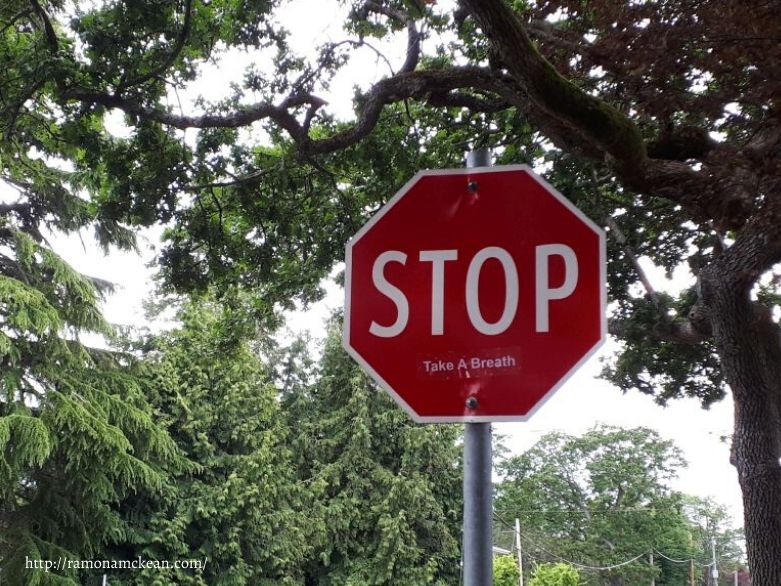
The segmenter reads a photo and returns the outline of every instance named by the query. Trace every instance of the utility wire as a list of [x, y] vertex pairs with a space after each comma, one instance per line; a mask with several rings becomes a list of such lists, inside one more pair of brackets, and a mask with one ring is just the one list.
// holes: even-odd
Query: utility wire
[[[550, 552], [535, 543], [527, 537], [523, 540], [535, 549], [544, 553], [549, 556], [558, 560], [580, 568], [598, 571], [605, 571], [610, 570], [627, 565], [636, 561], [648, 553], [643, 552], [633, 558], [620, 563], [608, 566], [593, 566], [568, 560]], [[494, 513], [494, 518], [506, 527], [514, 530], [514, 526], [511, 526], [508, 522], [501, 518], [498, 514]]]
[[[619, 563], [607, 566], [597, 566], [585, 564], [568, 560], [549, 551], [537, 544], [526, 535], [524, 542], [533, 548], [555, 559], [579, 568], [595, 571], [606, 571], [616, 569], [632, 563], [644, 557], [649, 553], [653, 553], [673, 563], [688, 564], [693, 562], [702, 567], [711, 567], [715, 562], [705, 564], [693, 558], [683, 560], [672, 558], [655, 549], [650, 552], [643, 552], [632, 558]], [[494, 511], [494, 519], [511, 531], [515, 532], [515, 527], [509, 523]], [[515, 545], [511, 548], [515, 550]]]
[[625, 507], [614, 509], [598, 510], [582, 509], [573, 509], [575, 508], [566, 509], [562, 508], [558, 509], [554, 508], [538, 509], [521, 509], [513, 510], [515, 514], [536, 513], [540, 514], [551, 513], [561, 513], [588, 514], [592, 516], [599, 515], [610, 515], [618, 513], [659, 512], [669, 512], [669, 508], [646, 506], [639, 506], [635, 507]]
[[595, 571], [607, 571], [619, 568], [630, 564], [646, 556], [648, 552], [643, 552], [632, 558], [619, 563], [607, 566], [594, 566], [573, 561], [567, 559], [557, 555], [536, 544], [528, 538], [524, 541], [533, 548], [538, 550], [553, 558], [573, 566], [584, 569]]
[[[676, 559], [669, 557], [663, 553], [655, 549], [652, 551], [657, 555], [673, 563], [688, 564], [693, 561], [699, 563], [696, 559], [692, 558], [681, 560]], [[711, 564], [709, 564], [702, 564], [707, 566]]]

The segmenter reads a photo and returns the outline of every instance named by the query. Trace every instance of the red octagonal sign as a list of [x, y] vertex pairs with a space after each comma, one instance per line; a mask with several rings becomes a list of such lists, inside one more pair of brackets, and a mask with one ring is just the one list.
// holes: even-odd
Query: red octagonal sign
[[346, 294], [344, 344], [349, 354], [417, 420], [423, 422], [524, 420], [595, 351], [605, 337], [605, 240], [603, 231], [526, 165], [419, 172], [349, 241], [346, 251]]

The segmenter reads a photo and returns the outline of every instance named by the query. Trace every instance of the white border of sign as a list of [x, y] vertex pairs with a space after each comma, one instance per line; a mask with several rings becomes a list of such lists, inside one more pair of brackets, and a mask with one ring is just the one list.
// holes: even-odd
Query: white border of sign
[[[552, 395], [586, 362], [595, 354], [605, 341], [607, 330], [606, 253], [606, 239], [605, 232], [565, 197], [527, 165], [507, 165], [500, 166], [418, 171], [347, 243], [345, 258], [345, 297], [343, 335], [342, 343], [344, 348], [353, 359], [418, 423], [465, 423], [488, 422], [511, 422], [526, 421], [533, 416]], [[523, 416], [469, 416], [423, 417], [418, 415], [402, 397], [365, 360], [350, 344], [350, 316], [351, 294], [352, 248], [422, 177], [441, 175], [474, 175], [509, 171], [524, 171], [531, 176], [555, 198], [598, 235], [600, 250], [600, 303], [601, 307], [600, 338], [583, 356], [537, 403], [529, 413]]]

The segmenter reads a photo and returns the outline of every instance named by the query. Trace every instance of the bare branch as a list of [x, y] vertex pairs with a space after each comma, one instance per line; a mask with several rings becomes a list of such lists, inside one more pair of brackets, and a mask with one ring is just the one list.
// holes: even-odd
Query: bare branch
[[512, 105], [509, 101], [501, 97], [483, 96], [482, 97], [474, 94], [459, 92], [449, 92], [442, 94], [433, 94], [428, 98], [427, 103], [436, 107], [454, 107], [467, 109], [474, 112], [494, 113], [510, 108]]
[[410, 15], [402, 11], [379, 3], [371, 0], [367, 0], [364, 4], [362, 11], [365, 15], [371, 12], [384, 15], [406, 25], [408, 38], [406, 56], [405, 60], [399, 72], [401, 73], [414, 71], [418, 64], [420, 56], [420, 49], [421, 35], [417, 28], [414, 18]]
[[0, 35], [6, 32], [5, 31], [14, 26], [17, 21], [21, 18], [26, 16], [30, 14], [31, 10], [29, 9], [22, 9], [7, 20], [2, 28], [0, 28]]
[[776, 117], [772, 118], [759, 129], [743, 149], [743, 153], [750, 159], [756, 163], [761, 163], [769, 153], [774, 153], [778, 156], [780, 151], [781, 139], [781, 111]]
[[420, 54], [421, 36], [416, 27], [414, 21], [410, 20], [407, 25], [408, 35], [408, 40], [406, 56], [405, 60], [399, 72], [410, 72], [415, 70], [419, 62]]
[[200, 191], [204, 189], [221, 188], [237, 186], [257, 180], [271, 173], [276, 171], [276, 169], [259, 169], [243, 175], [233, 175], [228, 173], [232, 178], [232, 180], [200, 184], [192, 184], [184, 186], [185, 191]]
[[470, 67], [441, 70], [404, 73], [378, 82], [365, 96], [359, 111], [358, 119], [354, 125], [331, 137], [311, 142], [306, 149], [311, 154], [331, 152], [355, 143], [369, 134], [376, 124], [384, 105], [409, 98], [428, 101], [433, 96], [445, 96], [452, 90], [463, 88], [476, 89], [494, 93], [501, 96], [514, 95], [500, 78], [486, 69]]
[[[687, 345], [696, 345], [712, 338], [712, 333], [705, 332], [695, 327], [690, 320], [667, 320], [658, 323], [656, 327], [652, 328], [648, 331], [648, 336], [653, 339]], [[626, 337], [627, 333], [627, 325], [623, 320], [615, 319], [608, 320], [608, 332], [615, 337], [622, 338]]]
[[409, 14], [401, 10], [393, 8], [372, 0], [367, 0], [364, 4], [361, 11], [364, 15], [372, 12], [377, 14], [381, 14], [393, 19], [402, 24], [406, 24], [414, 19]]
[[10, 213], [29, 214], [32, 207], [30, 203], [24, 202], [17, 202], [15, 203], [8, 203], [6, 204], [0, 203], [0, 215], [6, 215]]
[[587, 48], [584, 44], [566, 39], [556, 32], [552, 23], [546, 21], [537, 20], [530, 22], [527, 26], [530, 34], [543, 42], [547, 42], [555, 46], [566, 50], [576, 54], [579, 53], [587, 52]]
[[612, 217], [608, 216], [604, 220], [610, 230], [610, 234], [614, 236], [617, 242], [622, 246], [627, 257], [631, 263], [649, 297], [653, 300], [655, 304], [659, 307], [659, 295], [653, 287], [644, 270], [640, 264], [638, 258], [633, 249], [628, 243], [626, 236]]
[[[146, 107], [133, 100], [116, 95], [79, 89], [72, 89], [63, 93], [64, 100], [76, 100], [86, 103], [97, 104], [110, 108], [116, 108], [133, 115], [180, 129], [193, 128], [237, 128], [247, 126], [259, 120], [272, 119], [281, 127], [288, 131], [297, 141], [302, 138], [302, 129], [291, 113], [285, 107], [266, 103], [258, 103], [240, 108], [228, 114], [205, 114], [198, 116], [175, 115], [158, 107]], [[296, 96], [285, 100], [287, 107], [294, 107], [303, 103], [311, 103], [313, 99], [303, 96]]]
[[23, 91], [21, 96], [14, 105], [8, 108], [11, 112], [5, 131], [5, 136], [6, 140], [9, 140], [15, 128], [18, 119], [26, 102], [32, 98], [39, 89], [45, 85], [45, 80], [41, 79], [34, 82], [30, 87]]

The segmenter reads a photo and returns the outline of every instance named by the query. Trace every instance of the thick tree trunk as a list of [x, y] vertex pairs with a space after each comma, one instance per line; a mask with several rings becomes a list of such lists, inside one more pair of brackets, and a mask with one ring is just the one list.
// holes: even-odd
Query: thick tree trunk
[[781, 586], [781, 466], [778, 461], [781, 454], [781, 353], [777, 328], [766, 313], [760, 312], [750, 298], [750, 283], [717, 261], [701, 275], [701, 299], [709, 315], [715, 341], [722, 363], [724, 375], [732, 390], [735, 406], [735, 421], [732, 452], [732, 460], [737, 470], [743, 497], [745, 531], [749, 565], [754, 586]]
[[778, 451], [773, 445], [778, 429], [768, 429], [776, 424], [766, 415], [768, 402], [760, 401], [736, 401], [734, 458], [742, 491], [744, 510], [744, 519], [749, 565], [754, 586], [766, 586], [781, 585], [781, 496], [781, 468], [778, 463]]

